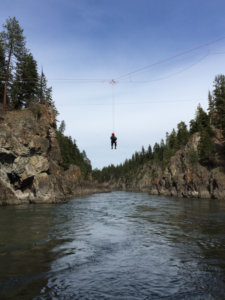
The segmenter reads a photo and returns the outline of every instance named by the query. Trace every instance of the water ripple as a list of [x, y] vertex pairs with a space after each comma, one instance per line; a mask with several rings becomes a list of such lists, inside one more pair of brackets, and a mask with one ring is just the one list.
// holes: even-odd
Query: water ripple
[[151, 196], [147, 194], [118, 192], [114, 192], [110, 194], [99, 194], [74, 199], [66, 203], [58, 205], [40, 205], [0, 208], [0, 299], [8, 299], [117, 299], [224, 299], [225, 289], [225, 205], [222, 201], [194, 199], [180, 199]]

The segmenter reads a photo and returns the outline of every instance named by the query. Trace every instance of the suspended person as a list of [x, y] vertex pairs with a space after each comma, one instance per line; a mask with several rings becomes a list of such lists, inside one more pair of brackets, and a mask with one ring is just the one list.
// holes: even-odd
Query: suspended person
[[116, 149], [117, 145], [117, 138], [113, 132], [110, 139], [111, 139], [111, 149], [113, 149], [113, 144], [115, 149]]

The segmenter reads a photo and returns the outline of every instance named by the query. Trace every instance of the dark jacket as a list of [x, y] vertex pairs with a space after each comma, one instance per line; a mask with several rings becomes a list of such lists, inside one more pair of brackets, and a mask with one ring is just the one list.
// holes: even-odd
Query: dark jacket
[[111, 142], [114, 142], [112, 143], [116, 142], [117, 138], [115, 135], [112, 135], [111, 138]]

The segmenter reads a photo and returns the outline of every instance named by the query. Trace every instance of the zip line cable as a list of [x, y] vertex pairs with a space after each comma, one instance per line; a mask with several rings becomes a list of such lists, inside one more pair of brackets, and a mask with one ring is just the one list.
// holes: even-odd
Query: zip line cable
[[[126, 81], [118, 81], [121, 83], [148, 83], [155, 82], [171, 78], [172, 77], [182, 73], [190, 69], [204, 60], [211, 54], [216, 54], [214, 53], [210, 53], [210, 51], [208, 51], [208, 52], [205, 56], [201, 58], [196, 62], [195, 62], [188, 66], [180, 70], [162, 77], [149, 80], [143, 80], [137, 81], [129, 80], [128, 82]], [[225, 52], [224, 53], [225, 55]]]
[[[174, 59], [185, 55], [191, 53], [200, 49], [219, 42], [223, 40], [225, 40], [225, 36], [223, 36], [215, 40], [202, 44], [195, 47], [176, 54], [172, 56], [147, 65], [130, 72], [121, 75], [115, 78], [115, 81], [118, 82], [134, 74], [136, 74], [151, 68], [157, 65], [158, 65], [174, 60]], [[102, 78], [48, 78], [49, 81], [75, 81], [87, 83], [96, 83], [109, 83], [113, 80], [112, 79]], [[211, 55], [216, 55], [223, 54], [223, 52], [220, 52], [216, 53], [211, 53]], [[27, 77], [27, 81], [31, 81], [34, 79], [32, 78], [28, 78]], [[6, 80], [1, 80], [2, 83]], [[23, 81], [25, 81], [26, 79], [25, 77]], [[134, 81], [130, 81], [131, 83]], [[6, 78], [1, 78], [4, 79]]]
[[[196, 62], [192, 63], [190, 66], [183, 68], [183, 69], [172, 74], [158, 79], [153, 79], [144, 81], [142, 80], [135, 80], [135, 81], [131, 79], [131, 75], [133, 74], [129, 74], [129, 78], [130, 77], [128, 80], [121, 79], [123, 80], [117, 80], [116, 79], [116, 83], [146, 83], [154, 81], [163, 80], [176, 75], [185, 71], [196, 65], [211, 55], [221, 55], [225, 54], [225, 52], [211, 52], [209, 49], [208, 52], [205, 56], [201, 58]], [[114, 79], [107, 79], [81, 78], [51, 78], [47, 80], [50, 81], [76, 81], [80, 83], [112, 83], [112, 80], [114, 80], [115, 81]], [[33, 80], [33, 78], [26, 78], [20, 81], [22, 82], [26, 81], [28, 82]], [[5, 82], [5, 80], [0, 80], [1, 82]]]
[[119, 79], [125, 78], [131, 75], [141, 72], [145, 70], [153, 67], [154, 66], [162, 64], [169, 61], [173, 60], [178, 57], [184, 56], [184, 55], [195, 51], [202, 48], [216, 43], [225, 39], [225, 36], [224, 36], [220, 38], [204, 44], [202, 44], [193, 48], [189, 49], [167, 58], [163, 59], [151, 64], [147, 65], [143, 67], [130, 72], [124, 74], [116, 78], [116, 80], [121, 80]]
[[[159, 78], [148, 80], [133, 80], [132, 81], [131, 76], [129, 80], [123, 80], [116, 81], [112, 79], [111, 80], [107, 79], [91, 79], [67, 78], [53, 78], [48, 80], [53, 81], [79, 81], [79, 83], [112, 83], [113, 80], [116, 83], [149, 83], [154, 81], [158, 81], [162, 80], [167, 79], [183, 72], [184, 72], [189, 69], [196, 65], [211, 55], [220, 55], [225, 54], [225, 52], [212, 52], [209, 50], [208, 49], [208, 53], [197, 61], [186, 67], [172, 74]], [[33, 80], [33, 78], [27, 78], [23, 80], [20, 81], [22, 82], [26, 81], [28, 82]], [[1, 82], [4, 82], [4, 80], [1, 80]]]
[[[209, 49], [208, 52], [205, 56], [189, 66], [182, 69], [172, 74], [162, 77], [145, 81], [135, 81], [131, 80], [131, 76], [142, 72], [154, 67], [174, 60], [185, 55], [219, 42], [225, 39], [225, 35], [215, 40], [199, 45], [195, 47], [176, 54], [167, 58], [159, 60], [155, 62], [142, 67], [130, 72], [123, 74], [119, 76], [115, 79], [97, 78], [51, 78], [47, 80], [54, 81], [75, 81], [81, 83], [107, 83], [111, 84], [112, 88], [112, 127], [113, 133], [115, 130], [115, 84], [119, 82], [120, 83], [147, 83], [164, 80], [181, 73], [189, 69], [202, 61], [210, 55], [216, 55], [225, 54], [225, 52], [212, 52], [211, 53]], [[28, 82], [34, 80], [34, 78], [26, 78], [22, 80], [22, 82], [26, 81]], [[160, 101], [155, 102], [143, 102], [143, 104], [148, 103], [160, 103]], [[137, 104], [134, 102], [129, 103], [119, 103], [122, 104]], [[0, 78], [0, 82], [5, 82], [5, 81]], [[106, 105], [104, 104], [92, 104], [95, 105]], [[142, 104], [139, 101], [138, 104]], [[169, 103], [168, 101], [164, 103]], [[184, 100], [181, 101], [184, 102]]]

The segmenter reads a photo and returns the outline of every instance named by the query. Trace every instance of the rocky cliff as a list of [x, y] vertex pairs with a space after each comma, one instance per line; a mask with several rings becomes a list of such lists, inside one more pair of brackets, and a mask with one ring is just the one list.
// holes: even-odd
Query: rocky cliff
[[214, 134], [214, 143], [216, 152], [213, 165], [211, 168], [203, 166], [199, 163], [197, 158], [198, 146], [200, 139], [199, 133], [195, 133], [184, 148], [176, 152], [176, 153], [170, 160], [166, 167], [162, 168], [160, 164], [148, 162], [143, 165], [134, 176], [125, 180], [121, 180], [115, 184], [115, 181], [114, 184], [115, 188], [132, 191], [142, 191], [157, 195], [166, 195], [178, 197], [210, 198], [225, 199], [225, 166], [223, 150], [219, 132], [215, 129]]
[[96, 185], [90, 182], [85, 182], [82, 178], [80, 170], [77, 166], [72, 166], [66, 171], [62, 171], [61, 164], [61, 155], [58, 143], [56, 137], [56, 123], [53, 110], [50, 105], [40, 105], [33, 110], [27, 109], [19, 111], [9, 111], [1, 114], [0, 119], [0, 205], [28, 203], [53, 203], [66, 200], [69, 197], [76, 195], [108, 190], [104, 187]]

